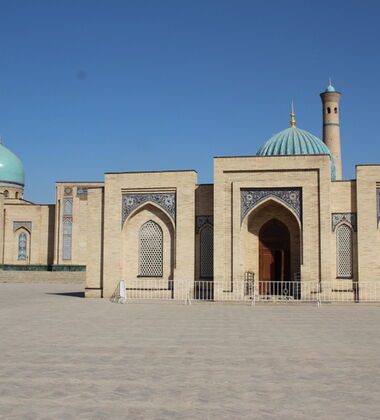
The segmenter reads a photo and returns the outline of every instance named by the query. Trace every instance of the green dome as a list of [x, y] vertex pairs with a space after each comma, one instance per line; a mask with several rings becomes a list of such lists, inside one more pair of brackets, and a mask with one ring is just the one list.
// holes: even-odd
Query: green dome
[[332, 179], [335, 179], [335, 166], [333, 162], [332, 156], [328, 148], [320, 139], [304, 130], [298, 128], [294, 126], [292, 126], [276, 134], [265, 143], [257, 152], [257, 156], [274, 156], [297, 155], [314, 155], [321, 154], [330, 156], [331, 161]]
[[24, 167], [21, 161], [18, 157], [0, 143], [0, 185], [3, 186], [24, 187]]

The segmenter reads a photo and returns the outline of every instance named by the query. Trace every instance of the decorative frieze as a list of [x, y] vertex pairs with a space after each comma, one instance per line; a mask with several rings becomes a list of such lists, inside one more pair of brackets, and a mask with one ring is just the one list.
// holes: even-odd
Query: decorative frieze
[[213, 216], [208, 215], [204, 216], [203, 215], [201, 216], [196, 216], [196, 233], [200, 233], [199, 232], [204, 225], [209, 225], [213, 226]]
[[122, 224], [134, 210], [141, 205], [147, 202], [151, 202], [157, 205], [167, 212], [173, 219], [175, 222], [176, 216], [176, 197], [175, 193], [130, 193], [122, 195]]
[[259, 203], [270, 197], [275, 198], [282, 202], [293, 210], [301, 222], [302, 216], [302, 189], [297, 187], [295, 188], [259, 188], [241, 189], [241, 219], [242, 221], [249, 211]]
[[336, 226], [342, 222], [344, 222], [350, 225], [353, 229], [355, 232], [357, 229], [357, 214], [352, 212], [342, 212], [340, 213], [332, 213], [332, 231], [335, 231]]
[[30, 221], [14, 221], [13, 224], [13, 230], [14, 232], [20, 228], [24, 228], [30, 232], [32, 231], [32, 222]]

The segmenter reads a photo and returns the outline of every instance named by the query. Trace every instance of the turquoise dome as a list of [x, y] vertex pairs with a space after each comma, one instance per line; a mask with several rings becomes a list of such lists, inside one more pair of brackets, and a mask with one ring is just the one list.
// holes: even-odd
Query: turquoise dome
[[0, 145], [0, 185], [5, 186], [24, 187], [24, 177], [25, 179], [24, 171], [24, 167], [20, 159], [13, 153], [1, 144]]
[[257, 156], [274, 156], [297, 155], [317, 155], [315, 154], [329, 155], [331, 160], [331, 165], [332, 179], [335, 179], [335, 166], [330, 152], [328, 148], [320, 139], [304, 130], [298, 128], [294, 126], [292, 126], [276, 134], [265, 143], [257, 152]]
[[331, 83], [326, 87], [325, 92], [336, 92], [336, 90], [331, 84]]

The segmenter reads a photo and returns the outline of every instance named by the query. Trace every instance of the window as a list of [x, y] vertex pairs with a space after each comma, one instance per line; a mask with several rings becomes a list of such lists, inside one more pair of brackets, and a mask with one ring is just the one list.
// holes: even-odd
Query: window
[[72, 244], [72, 222], [71, 218], [65, 218], [63, 222], [63, 251], [62, 256], [63, 260], [71, 260]]
[[335, 107], [334, 110], [335, 114], [337, 114], [337, 107]]
[[337, 252], [337, 278], [353, 278], [353, 235], [352, 230], [347, 224], [343, 224], [338, 227], [336, 232]]
[[19, 234], [18, 239], [18, 260], [23, 261], [27, 260], [27, 237], [26, 233], [23, 232]]
[[327, 113], [330, 114], [331, 112], [331, 108], [329, 107], [327, 107]]
[[211, 226], [207, 226], [201, 230], [200, 235], [200, 276], [203, 278], [208, 278], [213, 277], [213, 229]]
[[5, 190], [3, 194], [5, 198], [8, 198], [9, 194], [9, 191], [7, 190]]
[[19, 192], [15, 192], [15, 197], [16, 199], [19, 198]]
[[139, 258], [139, 265], [138, 274], [139, 276], [154, 277], [163, 277], [163, 233], [161, 228], [158, 224], [151, 220], [141, 226], [139, 234], [139, 248], [138, 252]]
[[63, 208], [64, 206], [63, 212], [64, 216], [72, 216], [72, 199], [65, 199], [64, 201]]

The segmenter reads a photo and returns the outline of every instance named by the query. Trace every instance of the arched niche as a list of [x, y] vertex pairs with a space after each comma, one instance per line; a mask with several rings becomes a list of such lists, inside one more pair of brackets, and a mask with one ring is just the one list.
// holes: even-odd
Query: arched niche
[[243, 221], [241, 231], [241, 239], [242, 261], [243, 271], [250, 271], [255, 273], [255, 279], [260, 281], [260, 275], [264, 274], [260, 270], [260, 234], [262, 227], [272, 220], [276, 221], [272, 225], [272, 232], [273, 240], [275, 243], [276, 222], [278, 227], [278, 239], [284, 238], [284, 228], [289, 232], [288, 268], [286, 271], [287, 280], [293, 281], [300, 273], [302, 244], [301, 237], [301, 229], [300, 222], [294, 213], [285, 205], [278, 200], [272, 197], [260, 203], [249, 212]]
[[24, 227], [20, 227], [14, 231], [14, 243], [13, 252], [14, 258], [13, 256], [14, 261], [18, 264], [29, 264], [30, 260], [31, 246], [31, 235], [28, 229]]
[[167, 281], [173, 279], [175, 255], [175, 243], [174, 226], [171, 218], [159, 207], [151, 203], [145, 203], [132, 212], [122, 226], [122, 278], [128, 282], [128, 280], [141, 280], [143, 285], [144, 279], [152, 279], [153, 276], [140, 276], [141, 271], [139, 265], [141, 259], [139, 255], [141, 248], [140, 239], [141, 241], [141, 228], [151, 222], [159, 227], [162, 232], [162, 275], [157, 276], [157, 280]]

